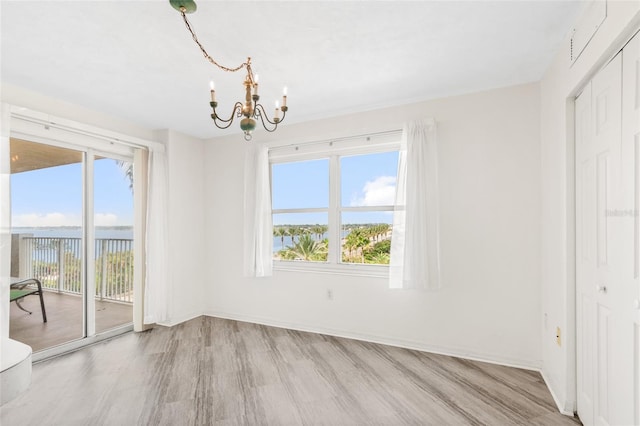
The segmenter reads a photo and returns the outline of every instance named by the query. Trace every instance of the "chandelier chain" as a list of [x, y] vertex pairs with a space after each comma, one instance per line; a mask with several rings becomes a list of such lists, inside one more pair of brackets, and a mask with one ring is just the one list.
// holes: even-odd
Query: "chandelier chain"
[[180, 11], [185, 24], [192, 37], [194, 41], [198, 46], [206, 59], [211, 63], [224, 71], [229, 72], [235, 72], [240, 70], [245, 67], [250, 68], [249, 62], [245, 62], [237, 67], [233, 68], [226, 67], [220, 64], [211, 57], [207, 52], [199, 41], [188, 20], [186, 16], [186, 9], [183, 7], [181, 7]]

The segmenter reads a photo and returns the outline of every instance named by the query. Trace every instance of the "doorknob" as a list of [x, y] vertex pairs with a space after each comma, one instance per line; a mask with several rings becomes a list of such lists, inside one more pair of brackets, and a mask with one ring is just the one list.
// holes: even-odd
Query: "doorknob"
[[596, 288], [597, 291], [602, 293], [606, 293], [607, 292], [607, 288], [606, 285], [602, 284], [604, 285], [597, 285]]

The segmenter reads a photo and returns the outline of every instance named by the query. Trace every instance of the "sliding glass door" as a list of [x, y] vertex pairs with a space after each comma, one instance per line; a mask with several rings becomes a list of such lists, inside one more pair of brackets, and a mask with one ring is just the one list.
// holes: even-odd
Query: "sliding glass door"
[[95, 152], [91, 149], [75, 148], [61, 144], [46, 144], [12, 138], [10, 142], [11, 160], [12, 251], [11, 273], [13, 283], [10, 306], [10, 337], [29, 345], [37, 352], [80, 340], [132, 322], [133, 284], [133, 218], [132, 181], [126, 171], [131, 171], [131, 158]]
[[95, 281], [95, 329], [97, 333], [127, 324], [132, 323], [133, 309], [133, 262], [134, 258], [133, 247], [133, 165], [131, 159], [95, 155], [93, 163], [93, 180], [94, 253], [93, 260]]

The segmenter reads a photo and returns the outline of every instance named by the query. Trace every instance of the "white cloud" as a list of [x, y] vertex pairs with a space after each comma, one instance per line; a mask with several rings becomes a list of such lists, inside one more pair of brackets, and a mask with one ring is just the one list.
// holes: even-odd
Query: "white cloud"
[[47, 227], [70, 226], [82, 226], [82, 221], [80, 215], [66, 214], [55, 212], [42, 214], [36, 213], [19, 214], [12, 217], [12, 226], [17, 227]]
[[393, 205], [395, 201], [395, 197], [396, 177], [392, 176], [381, 176], [371, 181], [367, 181], [362, 190], [362, 196], [359, 195], [352, 198], [351, 202], [351, 206], [370, 206]]
[[95, 226], [114, 226], [118, 225], [118, 215], [111, 213], [96, 213], [95, 215], [94, 222]]

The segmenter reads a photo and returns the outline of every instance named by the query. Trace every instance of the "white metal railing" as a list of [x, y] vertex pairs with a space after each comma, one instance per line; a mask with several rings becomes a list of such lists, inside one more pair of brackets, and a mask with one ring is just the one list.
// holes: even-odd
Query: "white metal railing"
[[[80, 238], [53, 237], [36, 237], [24, 236], [20, 238], [19, 259], [21, 276], [35, 277], [41, 280], [43, 288], [59, 292], [81, 294], [82, 290], [82, 242]], [[128, 303], [133, 303], [133, 239], [95, 239], [95, 269], [96, 273], [95, 288], [95, 297], [101, 300], [111, 300]]]

